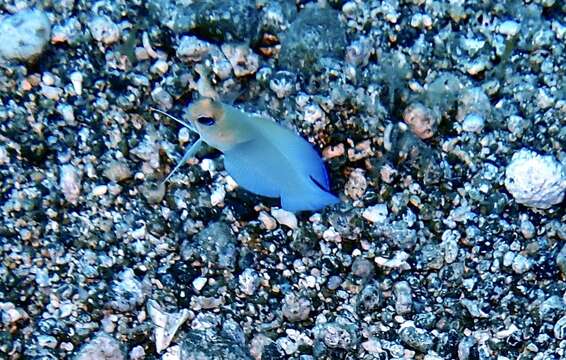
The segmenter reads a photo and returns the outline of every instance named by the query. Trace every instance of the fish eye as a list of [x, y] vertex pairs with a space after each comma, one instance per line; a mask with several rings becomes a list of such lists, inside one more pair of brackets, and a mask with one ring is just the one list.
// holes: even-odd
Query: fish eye
[[200, 117], [196, 120], [201, 124], [207, 126], [211, 126], [215, 124], [216, 120], [214, 118], [210, 117]]

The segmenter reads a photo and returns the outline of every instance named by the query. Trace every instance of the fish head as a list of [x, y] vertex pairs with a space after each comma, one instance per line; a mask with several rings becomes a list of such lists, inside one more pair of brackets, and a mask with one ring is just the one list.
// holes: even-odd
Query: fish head
[[204, 98], [196, 101], [191, 104], [187, 111], [190, 120], [195, 129], [207, 144], [221, 151], [225, 151], [238, 143], [242, 141], [242, 122], [232, 108], [219, 101], [208, 98]]

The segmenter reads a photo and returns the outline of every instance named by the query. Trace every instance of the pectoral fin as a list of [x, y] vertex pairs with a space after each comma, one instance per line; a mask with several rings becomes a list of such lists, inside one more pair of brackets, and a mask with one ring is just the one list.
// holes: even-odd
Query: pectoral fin
[[163, 183], [167, 182], [176, 171], [193, 156], [197, 153], [201, 146], [203, 141], [199, 138], [189, 149], [187, 149], [182, 158], [178, 163], [176, 166], [162, 182]]

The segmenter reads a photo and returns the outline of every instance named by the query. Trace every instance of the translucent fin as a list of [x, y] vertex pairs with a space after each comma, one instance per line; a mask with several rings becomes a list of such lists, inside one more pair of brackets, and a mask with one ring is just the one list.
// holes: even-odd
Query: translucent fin
[[193, 132], [198, 133], [194, 127], [190, 124], [183, 121], [163, 111], [156, 108], [150, 107], [151, 110], [167, 117], [168, 117], [173, 120], [187, 128]]
[[168, 181], [175, 172], [193, 156], [197, 153], [201, 146], [203, 142], [203, 141], [200, 137], [195, 143], [191, 145], [191, 147], [186, 150], [182, 158], [178, 163], [176, 166], [162, 182], [162, 184]]

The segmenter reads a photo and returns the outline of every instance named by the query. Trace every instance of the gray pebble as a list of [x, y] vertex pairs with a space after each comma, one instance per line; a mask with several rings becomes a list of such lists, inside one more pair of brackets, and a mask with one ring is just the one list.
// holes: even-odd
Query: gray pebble
[[77, 352], [76, 360], [124, 360], [125, 356], [120, 347], [120, 345], [117, 340], [105, 334], [100, 334], [91, 340]]
[[252, 360], [249, 351], [243, 343], [240, 343], [222, 333], [215, 333], [211, 330], [191, 330], [184, 335], [183, 338], [178, 341], [181, 345], [180, 359], [217, 360], [217, 359], [228, 360]]
[[383, 305], [384, 299], [383, 294], [377, 282], [370, 282], [363, 288], [358, 297], [357, 302], [357, 308], [368, 312], [372, 312], [378, 309]]
[[412, 292], [409, 284], [405, 281], [401, 281], [394, 285], [394, 292], [396, 301], [395, 302], [395, 309], [398, 314], [404, 314], [412, 312]]
[[289, 71], [278, 71], [272, 75], [269, 81], [269, 86], [271, 90], [275, 93], [278, 98], [282, 99], [290, 95], [295, 92], [296, 88], [296, 83], [297, 79], [295, 74]]
[[337, 320], [338, 321], [321, 324], [316, 326], [313, 331], [316, 339], [326, 347], [332, 349], [343, 349], [345, 350], [350, 349], [356, 346], [358, 340], [355, 329], [352, 325], [346, 322]]
[[399, 332], [399, 336], [402, 342], [409, 347], [422, 353], [426, 353], [433, 345], [433, 339], [431, 335], [424, 329], [416, 328], [412, 326], [406, 326]]
[[115, 280], [112, 289], [113, 298], [110, 302], [110, 305], [115, 309], [119, 311], [130, 311], [144, 302], [146, 297], [146, 290], [141, 281], [137, 279], [132, 269], [126, 268], [125, 270], [118, 274], [118, 279]]
[[187, 62], [197, 62], [201, 60], [208, 54], [212, 47], [212, 45], [193, 36], [183, 36], [177, 48], [177, 55], [182, 61]]
[[241, 292], [247, 295], [253, 295], [256, 291], [260, 283], [260, 279], [258, 273], [253, 269], [247, 268], [240, 274], [238, 278]]
[[123, 161], [112, 161], [107, 164], [103, 172], [103, 175], [110, 180], [115, 182], [119, 182], [131, 178], [132, 174], [130, 169], [127, 163]]
[[236, 77], [241, 77], [254, 74], [258, 70], [259, 66], [259, 56], [251, 51], [251, 49], [245, 45], [241, 44], [237, 45], [233, 44], [225, 44], [220, 47], [222, 51], [232, 66], [232, 68]]
[[27, 9], [17, 12], [16, 14], [2, 17], [0, 14], [0, 62], [13, 60], [28, 61], [36, 59], [42, 52], [50, 39], [51, 25], [46, 13], [38, 9]]
[[230, 229], [225, 223], [219, 222], [210, 223], [210, 224], [196, 235], [194, 239], [186, 240], [181, 244], [181, 255], [183, 259], [187, 260], [194, 256], [198, 256], [220, 268], [233, 268], [236, 262], [236, 241]]
[[72, 204], [76, 205], [78, 201], [81, 191], [81, 179], [80, 175], [78, 171], [73, 165], [67, 164], [60, 167], [60, 187], [63, 194], [66, 200]]
[[477, 344], [477, 342], [475, 338], [471, 336], [466, 336], [468, 337], [465, 337], [459, 342], [458, 347], [458, 359], [461, 360], [467, 360], [473, 358], [471, 355], [473, 356], [472, 348]]
[[524, 273], [530, 269], [532, 262], [526, 257], [520, 254], [519, 254], [513, 258], [512, 269], [516, 272], [514, 273], [520, 274]]
[[149, 181], [146, 181], [140, 188], [142, 195], [145, 197], [149, 204], [159, 204], [165, 195], [166, 187], [165, 183], [161, 182], [157, 183]]
[[173, 104], [173, 99], [171, 95], [164, 89], [162, 87], [158, 86], [151, 92], [151, 96], [153, 100], [157, 105], [158, 108], [163, 109], [163, 111], [166, 111], [172, 108]]
[[285, 296], [282, 307], [282, 313], [284, 317], [290, 321], [295, 322], [302, 321], [308, 319], [310, 314], [311, 308], [311, 302], [307, 299], [296, 295], [292, 293]]
[[53, 349], [57, 347], [58, 343], [55, 337], [46, 335], [41, 335], [37, 338], [39, 346]]
[[319, 8], [315, 6], [308, 6], [301, 10], [286, 32], [282, 36], [282, 43], [279, 61], [281, 65], [289, 70], [293, 70], [297, 69], [309, 73], [322, 65], [321, 58], [328, 57], [341, 57], [344, 53], [346, 46], [346, 38], [345, 30], [340, 20], [336, 11], [328, 8]]
[[374, 264], [370, 261], [367, 259], [359, 257], [358, 257], [353, 261], [352, 266], [352, 273], [357, 276], [363, 278], [367, 278], [372, 276], [374, 271]]
[[444, 255], [439, 245], [431, 244], [427, 244], [420, 250], [418, 254], [417, 261], [418, 265], [423, 267], [423, 269], [428, 270], [434, 269], [437, 270], [443, 267], [444, 261]]
[[521, 233], [525, 239], [532, 239], [536, 234], [536, 230], [533, 223], [530, 220], [526, 219], [522, 219], [520, 223], [520, 229]]
[[330, 290], [336, 290], [342, 283], [342, 278], [338, 276], [331, 276], [328, 281], [328, 285], [327, 285]]

